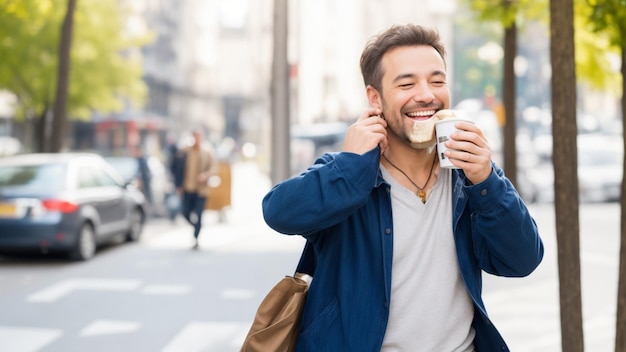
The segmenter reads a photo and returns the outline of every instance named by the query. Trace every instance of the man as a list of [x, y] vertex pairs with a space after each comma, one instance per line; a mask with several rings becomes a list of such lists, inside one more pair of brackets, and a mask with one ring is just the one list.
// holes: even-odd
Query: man
[[200, 130], [192, 131], [193, 145], [179, 151], [172, 162], [172, 171], [178, 193], [182, 196], [181, 211], [183, 216], [194, 228], [194, 242], [193, 249], [197, 249], [199, 245], [198, 240], [202, 224], [202, 217], [205, 207], [206, 199], [209, 195], [209, 189], [208, 181], [215, 164], [214, 158], [212, 150], [207, 145], [203, 144], [203, 139]]
[[492, 162], [489, 146], [481, 129], [473, 123], [457, 123], [457, 131], [446, 144], [451, 150], [445, 154], [458, 169], [440, 168], [433, 134], [415, 134], [416, 126], [429, 127], [436, 112], [450, 107], [450, 94], [446, 79], [445, 49], [436, 30], [414, 25], [392, 27], [369, 42], [361, 56], [361, 69], [370, 106], [347, 131], [342, 153], [324, 154], [305, 172], [275, 186], [262, 200], [265, 222], [281, 233], [303, 235], [315, 249], [316, 267], [303, 313], [296, 351], [507, 351], [506, 344], [488, 317], [481, 296], [482, 285], [481, 272], [510, 277], [527, 276], [538, 266], [543, 256], [543, 245], [535, 222], [524, 203], [501, 169]]

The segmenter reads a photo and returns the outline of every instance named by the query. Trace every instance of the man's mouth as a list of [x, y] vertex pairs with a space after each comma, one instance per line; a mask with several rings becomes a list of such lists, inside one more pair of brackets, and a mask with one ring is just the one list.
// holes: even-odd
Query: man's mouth
[[432, 117], [436, 112], [436, 110], [432, 109], [434, 110], [417, 111], [409, 112], [404, 115], [408, 117], [409, 118], [418, 121], [426, 120]]

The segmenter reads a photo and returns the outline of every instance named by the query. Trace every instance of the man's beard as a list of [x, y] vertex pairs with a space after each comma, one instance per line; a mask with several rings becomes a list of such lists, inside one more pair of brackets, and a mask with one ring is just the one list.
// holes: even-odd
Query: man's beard
[[435, 123], [438, 119], [433, 116], [426, 120], [414, 121], [411, 127], [406, 127], [404, 115], [400, 115], [400, 121], [391, 121], [386, 119], [388, 124], [388, 130], [389, 130], [400, 139], [405, 141], [412, 147], [416, 149], [427, 149], [436, 146]]

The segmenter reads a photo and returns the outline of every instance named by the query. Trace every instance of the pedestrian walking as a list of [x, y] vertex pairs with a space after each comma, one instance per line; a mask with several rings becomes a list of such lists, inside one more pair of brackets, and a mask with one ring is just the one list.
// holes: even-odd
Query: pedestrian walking
[[198, 130], [192, 131], [193, 143], [191, 146], [178, 150], [172, 162], [172, 169], [178, 194], [181, 196], [181, 212], [183, 216], [194, 228], [194, 243], [193, 248], [197, 249], [199, 245], [198, 240], [202, 224], [202, 218], [206, 202], [210, 189], [208, 182], [211, 175], [216, 164], [212, 148], [208, 143], [204, 143], [202, 133]]
[[365, 47], [360, 62], [369, 106], [347, 130], [342, 152], [324, 154], [302, 174], [279, 183], [265, 196], [262, 203], [264, 218], [269, 226], [280, 233], [302, 235], [314, 249], [316, 266], [304, 307], [296, 351], [507, 351], [506, 343], [488, 316], [482, 298], [482, 271], [498, 276], [519, 277], [529, 275], [541, 262], [544, 250], [535, 221], [512, 184], [492, 160], [488, 142], [480, 126], [466, 122], [457, 123], [458, 130], [445, 145], [452, 150], [445, 153], [456, 168], [442, 168], [439, 163], [432, 120], [437, 112], [450, 107], [450, 92], [446, 77], [445, 48], [436, 29], [410, 24], [393, 26], [372, 39]]
[[152, 185], [152, 173], [149, 167], [148, 158], [145, 154], [143, 150], [140, 146], [135, 146], [133, 150], [133, 155], [137, 161], [137, 171], [136, 178], [139, 182], [139, 187], [144, 195], [144, 196], [152, 211], [154, 206], [153, 201], [151, 183]]

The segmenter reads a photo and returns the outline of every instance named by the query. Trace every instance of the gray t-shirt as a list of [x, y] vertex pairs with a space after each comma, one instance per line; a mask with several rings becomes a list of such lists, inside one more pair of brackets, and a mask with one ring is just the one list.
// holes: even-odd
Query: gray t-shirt
[[395, 180], [383, 166], [381, 167], [383, 177], [391, 186], [391, 194], [394, 232], [393, 257], [390, 310], [389, 319], [383, 343], [382, 352], [407, 351], [473, 351], [474, 330], [471, 326], [474, 314], [474, 306], [461, 277], [456, 252], [452, 226], [451, 170], [442, 168], [436, 183], [429, 193], [425, 205], [414, 191], [406, 188]]

